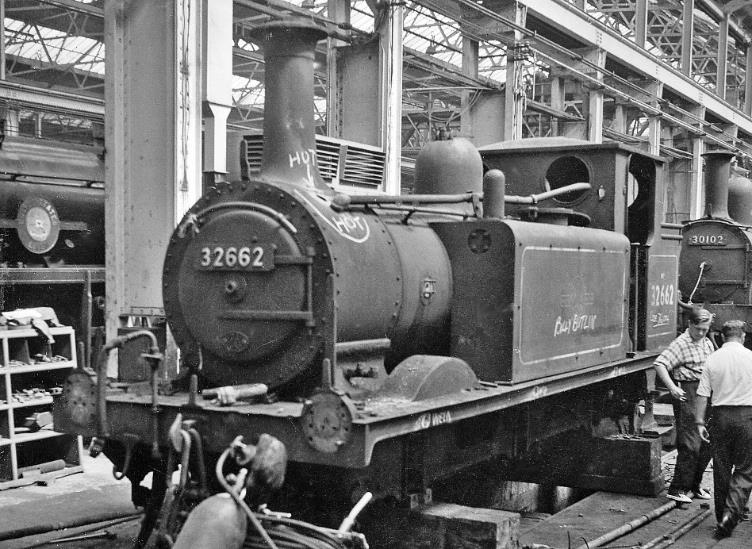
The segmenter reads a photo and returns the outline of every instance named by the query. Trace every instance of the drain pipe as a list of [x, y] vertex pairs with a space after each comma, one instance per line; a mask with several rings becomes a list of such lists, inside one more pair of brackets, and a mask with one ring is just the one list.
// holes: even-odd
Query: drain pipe
[[593, 540], [580, 545], [577, 549], [591, 549], [602, 546], [638, 528], [643, 525], [652, 521], [678, 506], [676, 501], [671, 501], [651, 511]]

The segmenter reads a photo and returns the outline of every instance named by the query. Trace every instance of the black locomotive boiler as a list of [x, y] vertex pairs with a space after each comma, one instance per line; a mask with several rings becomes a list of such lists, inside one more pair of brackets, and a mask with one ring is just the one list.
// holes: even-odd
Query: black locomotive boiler
[[[651, 387], [648, 371], [659, 349], [674, 336], [679, 240], [674, 227], [662, 226], [663, 160], [623, 145], [559, 141], [484, 147], [482, 161], [488, 170], [482, 181], [455, 176], [481, 172], [480, 164], [453, 169], [444, 154], [439, 168], [419, 165], [417, 195], [338, 195], [321, 181], [316, 165], [312, 99], [314, 46], [326, 34], [308, 22], [284, 22], [261, 26], [256, 36], [265, 53], [266, 96], [262, 171], [254, 179], [220, 185], [201, 198], [186, 214], [170, 239], [164, 261], [163, 292], [167, 321], [182, 354], [181, 377], [160, 384], [159, 355], [154, 348], [144, 356], [154, 366], [151, 389], [124, 384], [108, 387], [104, 370], [94, 380], [77, 371], [55, 409], [56, 427], [90, 436], [133, 484], [134, 501], [148, 508], [142, 539], [157, 519], [182, 433], [202, 449], [189, 471], [209, 491], [203, 472], [240, 435], [271, 433], [285, 444], [289, 461], [286, 489], [298, 502], [315, 493], [327, 504], [317, 507], [342, 518], [344, 508], [367, 490], [384, 502], [424, 498], [437, 482], [473, 465], [495, 459], [517, 460], [563, 432], [616, 429], [615, 414], [629, 417]], [[232, 403], [203, 397], [246, 392], [256, 398]], [[637, 488], [651, 493], [662, 488], [660, 471]], [[148, 472], [155, 473], [150, 492], [139, 485]], [[107, 344], [106, 351], [126, 343], [120, 338]]]
[[74, 327], [88, 354], [95, 327], [104, 326], [103, 307], [96, 306], [104, 301], [104, 163], [102, 147], [50, 141], [22, 136], [4, 136], [0, 143], [0, 308], [4, 310], [46, 306], [54, 309], [60, 322]]
[[752, 182], [741, 174], [732, 172], [733, 153], [728, 151], [714, 151], [704, 154], [705, 164], [706, 211], [704, 217], [687, 222], [683, 228], [680, 267], [680, 289], [684, 300], [690, 303], [701, 304], [715, 314], [714, 327], [721, 327], [726, 320], [741, 319], [750, 324], [752, 320], [752, 269], [749, 264], [752, 251]]

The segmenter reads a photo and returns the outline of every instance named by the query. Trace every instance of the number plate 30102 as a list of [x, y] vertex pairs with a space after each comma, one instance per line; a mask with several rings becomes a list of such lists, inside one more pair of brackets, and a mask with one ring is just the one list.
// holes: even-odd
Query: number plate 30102
[[257, 270], [266, 271], [274, 269], [274, 254], [272, 248], [267, 245], [238, 246], [234, 245], [212, 245], [202, 247], [196, 262], [198, 270], [243, 271], [250, 271]]

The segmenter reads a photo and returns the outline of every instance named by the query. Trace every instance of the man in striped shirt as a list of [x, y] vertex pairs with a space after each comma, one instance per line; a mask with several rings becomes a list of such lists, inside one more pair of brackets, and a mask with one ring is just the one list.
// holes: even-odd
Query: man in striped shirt
[[712, 342], [706, 337], [712, 321], [712, 315], [706, 309], [694, 307], [689, 314], [687, 330], [677, 337], [659, 356], [653, 364], [658, 376], [671, 394], [674, 413], [677, 453], [674, 475], [668, 490], [667, 497], [683, 503], [691, 503], [693, 497], [701, 499], [710, 499], [710, 494], [701, 485], [703, 474], [711, 458], [710, 445], [699, 436], [696, 426], [696, 392], [706, 359], [715, 350]]

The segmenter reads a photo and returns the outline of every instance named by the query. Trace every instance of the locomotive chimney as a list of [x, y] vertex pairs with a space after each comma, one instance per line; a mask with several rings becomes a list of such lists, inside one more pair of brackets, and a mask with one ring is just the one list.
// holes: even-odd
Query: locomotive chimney
[[313, 100], [315, 47], [317, 42], [327, 37], [327, 32], [310, 21], [293, 19], [262, 25], [253, 31], [253, 38], [263, 50], [265, 63], [264, 139], [261, 172], [261, 176], [271, 180], [288, 182], [328, 190], [320, 175], [316, 159]]
[[728, 195], [731, 159], [736, 155], [728, 151], [713, 151], [703, 154], [705, 161], [706, 216], [713, 218], [730, 219], [728, 208]]

